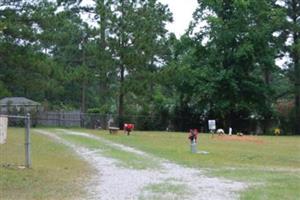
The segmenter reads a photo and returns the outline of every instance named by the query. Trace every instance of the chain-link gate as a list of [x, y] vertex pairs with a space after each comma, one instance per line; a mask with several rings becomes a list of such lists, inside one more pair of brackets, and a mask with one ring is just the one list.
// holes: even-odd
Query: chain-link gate
[[0, 166], [9, 167], [17, 167], [24, 166], [30, 169], [31, 165], [31, 152], [30, 145], [31, 147], [30, 138], [30, 115], [29, 114], [25, 115], [0, 115], [0, 138]]

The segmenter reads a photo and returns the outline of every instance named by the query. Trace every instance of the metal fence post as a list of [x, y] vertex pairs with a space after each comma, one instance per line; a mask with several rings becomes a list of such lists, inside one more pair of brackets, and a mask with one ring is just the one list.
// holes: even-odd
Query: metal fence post
[[31, 150], [30, 133], [30, 115], [28, 112], [25, 119], [26, 123], [26, 127], [25, 142], [25, 166], [26, 168], [30, 168], [31, 166]]

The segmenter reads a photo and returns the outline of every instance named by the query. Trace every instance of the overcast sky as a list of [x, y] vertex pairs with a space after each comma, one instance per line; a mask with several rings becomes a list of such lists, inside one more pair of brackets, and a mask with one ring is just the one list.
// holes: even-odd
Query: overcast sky
[[[166, 4], [169, 6], [170, 10], [173, 14], [173, 23], [167, 25], [167, 29], [171, 32], [175, 33], [178, 38], [183, 34], [188, 27], [189, 24], [192, 19], [192, 15], [195, 10], [197, 7], [197, 0], [157, 0], [164, 4]], [[285, 64], [289, 59], [286, 56], [280, 59], [276, 59], [276, 64], [282, 68], [286, 67]], [[83, 0], [83, 4], [94, 4], [94, 0]]]
[[[171, 32], [175, 33], [177, 37], [180, 37], [185, 31], [188, 27], [189, 24], [192, 19], [192, 15], [197, 6], [197, 0], [157, 0], [160, 2], [169, 6], [170, 10], [173, 14], [173, 23], [167, 25], [167, 29]], [[83, 0], [82, 5], [93, 5], [95, 1], [91, 0]]]
[[192, 19], [192, 15], [195, 10], [197, 6], [197, 0], [159, 0], [160, 2], [164, 4], [168, 4], [170, 10], [173, 14], [173, 18], [174, 22], [173, 23], [168, 25], [167, 28], [170, 32], [174, 32], [176, 35], [178, 37], [182, 35], [188, 27], [189, 23]]

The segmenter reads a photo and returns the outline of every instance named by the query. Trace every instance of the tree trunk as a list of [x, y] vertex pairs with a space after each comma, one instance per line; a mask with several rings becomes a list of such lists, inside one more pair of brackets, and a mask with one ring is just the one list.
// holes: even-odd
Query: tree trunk
[[[124, 88], [124, 82], [125, 64], [123, 63], [124, 61], [124, 52], [123, 52], [125, 48], [124, 39], [125, 41], [124, 25], [124, 23], [121, 19], [120, 30], [119, 42], [120, 62], [120, 81], [119, 100], [119, 106], [118, 111], [119, 123], [119, 127], [120, 129], [123, 128], [124, 118], [123, 120], [124, 114], [124, 97], [125, 93]], [[121, 1], [121, 18], [125, 17], [124, 16], [124, 1]]]
[[118, 110], [119, 122], [119, 128], [122, 128], [123, 124], [124, 108], [124, 75], [125, 69], [123, 65], [121, 65], [120, 70], [120, 83], [119, 100], [119, 106]]
[[[299, 134], [300, 136], [300, 65], [299, 67], [300, 61], [300, 50], [299, 48], [300, 32], [295, 28], [293, 30], [293, 39], [294, 43], [292, 51], [292, 59], [294, 63], [294, 67], [295, 87], [295, 134]], [[293, 12], [292, 16], [294, 27], [299, 27], [298, 23], [299, 11], [299, 7], [297, 4], [298, 1], [294, 0], [292, 2], [292, 8]]]
[[101, 0], [100, 7], [99, 5], [100, 13], [100, 41], [101, 45], [100, 43], [101, 48], [105, 49], [106, 45], [106, 36], [105, 32], [106, 28], [106, 11], [105, 4], [104, 0]]
[[295, 134], [296, 134], [300, 135], [300, 78], [299, 53], [296, 49], [293, 56], [294, 63], [295, 75]]

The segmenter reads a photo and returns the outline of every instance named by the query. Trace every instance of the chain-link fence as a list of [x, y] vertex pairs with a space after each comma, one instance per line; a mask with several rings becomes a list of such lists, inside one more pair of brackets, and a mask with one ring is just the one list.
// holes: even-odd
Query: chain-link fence
[[141, 130], [175, 130], [174, 122], [166, 117], [159, 116], [153, 115], [125, 115], [121, 117], [115, 114], [100, 114], [82, 113], [74, 111], [70, 112], [46, 112], [38, 113], [32, 116], [32, 126], [61, 127], [79, 127], [93, 129], [108, 129], [108, 127], [118, 127], [122, 128], [124, 123], [129, 123], [134, 124], [136, 129]]
[[[83, 113], [79, 111], [63, 111], [55, 112], [43, 112], [32, 115], [32, 125], [35, 126], [58, 127], [79, 127], [93, 129], [108, 129], [108, 127], [117, 127], [122, 128], [124, 123], [129, 123], [134, 124], [136, 130], [165, 131], [188, 131], [192, 128], [196, 128], [202, 132], [209, 132], [208, 123], [208, 118], [205, 118], [197, 116], [184, 117], [180, 116], [156, 115], [124, 115], [120, 117], [116, 114]], [[235, 121], [232, 126], [234, 132], [242, 132], [248, 134], [266, 133], [267, 128], [275, 125], [277, 121], [269, 120], [269, 123], [262, 121], [251, 119], [247, 119], [241, 120]], [[217, 128], [222, 128], [228, 131], [229, 126], [225, 124], [222, 120], [216, 120], [217, 124]]]
[[31, 167], [30, 148], [30, 114], [26, 115], [0, 115], [1, 122], [0, 125], [1, 138], [0, 149], [0, 166], [9, 167], [17, 167], [22, 166], [27, 167]]
[[92, 114], [76, 112], [72, 111], [73, 112], [48, 112], [38, 113], [34, 116], [32, 116], [32, 126], [45, 126], [50, 127], [48, 126], [59, 127], [79, 127], [95, 129], [108, 129], [109, 126], [120, 127], [125, 123], [130, 123], [135, 124], [135, 127], [140, 130], [166, 130], [168, 126], [169, 121], [168, 123], [167, 119], [164, 120], [155, 116], [130, 115], [124, 115], [121, 119], [118, 115], [110, 114]]
[[[41, 127], [41, 126], [50, 127], [78, 127], [92, 129], [108, 129], [108, 127], [118, 127], [122, 129], [124, 123], [134, 124], [136, 130], [166, 131], [188, 131], [195, 128], [202, 132], [209, 132], [208, 125], [208, 118], [196, 115], [184, 117], [180, 115], [174, 115], [170, 116], [167, 114], [131, 115], [124, 115], [120, 117], [116, 114], [86, 113], [82, 113], [79, 111], [52, 111], [48, 112], [39, 112], [31, 113], [31, 125]], [[238, 132], [242, 132], [246, 134], [255, 134], [268, 133], [271, 129], [277, 125], [277, 121], [273, 119], [266, 121], [251, 119], [240, 119], [237, 121], [233, 121], [231, 127], [234, 133]], [[13, 119], [9, 121], [11, 127], [17, 127], [15, 126], [24, 127], [25, 125], [25, 121]], [[216, 119], [217, 124], [217, 128], [222, 128], [228, 133], [229, 125], [220, 120]], [[9, 114], [13, 116], [13, 113]]]

